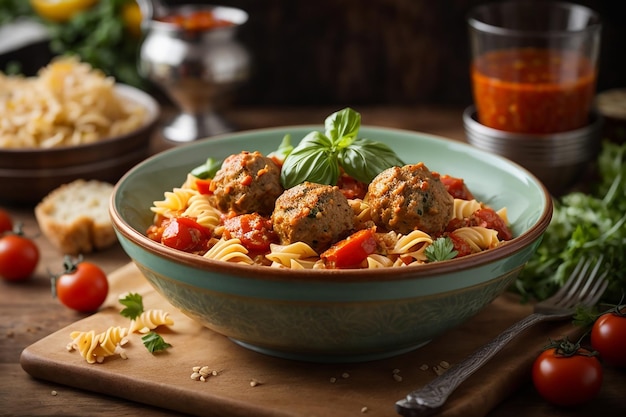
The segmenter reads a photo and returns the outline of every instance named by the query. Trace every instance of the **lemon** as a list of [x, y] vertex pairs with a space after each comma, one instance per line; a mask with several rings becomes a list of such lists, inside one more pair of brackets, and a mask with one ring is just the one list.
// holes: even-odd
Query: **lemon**
[[32, 7], [38, 15], [45, 19], [56, 22], [64, 22], [69, 20], [77, 13], [89, 8], [100, 0], [30, 0]]

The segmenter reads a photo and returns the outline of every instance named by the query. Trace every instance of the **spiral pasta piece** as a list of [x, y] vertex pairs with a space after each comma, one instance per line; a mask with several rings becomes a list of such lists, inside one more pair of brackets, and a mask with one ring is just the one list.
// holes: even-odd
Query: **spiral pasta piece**
[[415, 230], [406, 235], [399, 235], [395, 244], [393, 248], [390, 253], [395, 254], [403, 255], [411, 253], [411, 250], [417, 247], [421, 248], [424, 243], [428, 244], [432, 243], [432, 237], [428, 234], [419, 230]]
[[479, 252], [483, 250], [494, 248], [499, 244], [498, 233], [496, 230], [478, 226], [473, 226], [469, 227], [463, 227], [455, 230], [451, 233], [464, 240], [471, 248], [473, 252]]
[[131, 333], [135, 332], [142, 333], [146, 333], [162, 325], [173, 325], [174, 323], [168, 312], [160, 309], [151, 309], [143, 312], [137, 317], [130, 322], [129, 331]]
[[229, 262], [248, 264], [250, 265], [254, 263], [252, 259], [247, 255], [248, 251], [241, 243], [240, 239], [234, 238], [232, 239], [219, 239], [211, 249], [210, 249], [203, 255], [205, 258]]
[[377, 254], [372, 254], [367, 257], [367, 263], [369, 269], [380, 268], [384, 268], [393, 267], [394, 261], [388, 257], [383, 255]]
[[164, 199], [159, 201], [154, 201], [151, 211], [164, 217], [170, 218], [175, 216], [184, 211], [187, 207], [188, 201], [192, 196], [197, 194], [197, 192], [191, 189], [181, 188], [174, 188], [173, 191], [166, 191], [164, 194]]
[[[288, 245], [270, 244], [270, 253], [266, 255], [266, 258], [272, 262], [272, 266], [292, 267], [295, 261], [305, 260], [304, 259], [317, 257], [318, 255], [309, 245], [303, 242], [296, 242]], [[295, 262], [296, 267], [300, 267], [308, 269], [312, 268], [313, 261], [311, 264], [310, 268], [306, 268], [302, 262]]]
[[124, 342], [124, 337], [128, 334], [128, 329], [120, 327], [111, 327], [102, 333], [96, 334], [94, 330], [88, 331], [75, 331], [70, 334], [72, 341], [68, 346], [68, 350], [72, 350], [76, 349], [85, 360], [89, 363], [102, 363], [105, 357], [111, 356], [118, 353], [120, 344]]
[[89, 363], [96, 363], [96, 357], [94, 351], [98, 345], [98, 343], [94, 329], [87, 332], [76, 331], [71, 333], [70, 336], [73, 340], [68, 347], [68, 349], [76, 349], [85, 360]]
[[354, 212], [355, 218], [355, 225], [359, 228], [366, 228], [368, 224], [372, 222], [371, 210], [369, 205], [364, 201], [360, 199], [352, 199], [347, 201]]
[[111, 327], [104, 332], [97, 335], [96, 336], [98, 340], [98, 345], [93, 352], [96, 356], [96, 358], [102, 358], [113, 355], [117, 352], [118, 347], [123, 343], [125, 337], [128, 333], [128, 329], [118, 326]]
[[453, 208], [453, 218], [458, 220], [462, 220], [467, 218], [471, 216], [474, 212], [482, 208], [482, 204], [474, 199], [470, 200], [466, 200], [460, 199], [455, 198]]
[[183, 216], [195, 218], [197, 223], [206, 228], [213, 230], [221, 224], [221, 217], [220, 213], [210, 202], [208, 196], [197, 193], [199, 194], [192, 195], [187, 202], [187, 207], [181, 216]]

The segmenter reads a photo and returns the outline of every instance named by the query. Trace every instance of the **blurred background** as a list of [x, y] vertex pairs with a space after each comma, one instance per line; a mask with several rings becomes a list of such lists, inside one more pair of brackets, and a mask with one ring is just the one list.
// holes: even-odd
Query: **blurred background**
[[[319, 0], [313, 1], [291, 0], [224, 0], [219, 2], [191, 1], [184, 3], [197, 4], [218, 4], [242, 8], [250, 14], [249, 22], [241, 29], [239, 38], [248, 47], [253, 58], [253, 75], [235, 101], [244, 105], [399, 105], [428, 104], [462, 106], [471, 103], [469, 75], [469, 50], [466, 16], [470, 8], [486, 1], [466, 0]], [[142, 82], [134, 76], [136, 46], [139, 40], [129, 30], [137, 16], [111, 9], [108, 14], [103, 12], [82, 21], [46, 26], [52, 38], [37, 39], [25, 45], [20, 44], [15, 31], [1, 30], [15, 23], [20, 16], [36, 15], [25, 0], [0, 0], [0, 71], [32, 74], [55, 54], [71, 48], [82, 49], [83, 57], [110, 72], [123, 82], [134, 84]], [[626, 2], [611, 0], [581, 0], [574, 3], [586, 5], [599, 12], [603, 20], [603, 27], [598, 90], [626, 87]], [[129, 0], [99, 0], [116, 8]], [[86, 47], [79, 42], [85, 37], [98, 38]], [[81, 0], [94, 5], [97, 0]], [[182, 2], [163, 1], [167, 4], [178, 4]], [[118, 26], [127, 28], [120, 33]]]

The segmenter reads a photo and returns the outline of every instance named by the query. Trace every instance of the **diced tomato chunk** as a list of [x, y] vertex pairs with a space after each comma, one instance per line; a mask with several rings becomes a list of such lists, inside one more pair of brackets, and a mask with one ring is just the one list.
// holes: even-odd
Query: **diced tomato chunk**
[[446, 175], [442, 175], [440, 178], [442, 182], [446, 188], [449, 194], [451, 194], [454, 198], [466, 200], [470, 200], [474, 199], [474, 197], [465, 184], [463, 179]]
[[375, 227], [358, 231], [351, 235], [347, 238], [335, 244], [330, 248], [321, 254], [321, 258], [329, 268], [352, 268], [360, 266], [370, 254], [375, 253], [377, 246], [377, 241], [375, 237]]
[[270, 244], [278, 242], [277, 236], [273, 230], [271, 220], [256, 213], [251, 214], [246, 214], [230, 217], [224, 220], [224, 236], [228, 238], [238, 238], [244, 247], [253, 252], [269, 252]]
[[339, 177], [337, 184], [338, 187], [345, 197], [349, 199], [354, 199], [358, 198], [363, 199], [367, 191], [368, 185], [353, 178], [344, 173]]
[[496, 230], [498, 233], [498, 238], [501, 240], [511, 240], [513, 237], [511, 230], [502, 218], [491, 208], [482, 208], [473, 213], [470, 219], [470, 223], [475, 226], [481, 226]]

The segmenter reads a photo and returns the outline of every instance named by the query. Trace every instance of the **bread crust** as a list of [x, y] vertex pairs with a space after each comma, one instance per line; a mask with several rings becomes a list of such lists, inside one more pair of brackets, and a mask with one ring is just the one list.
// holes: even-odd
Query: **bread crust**
[[108, 212], [109, 201], [114, 187], [108, 183], [100, 181], [79, 179], [59, 187], [46, 196], [35, 208], [35, 215], [40, 229], [49, 241], [63, 253], [69, 255], [83, 254], [105, 249], [113, 245], [117, 240]]

